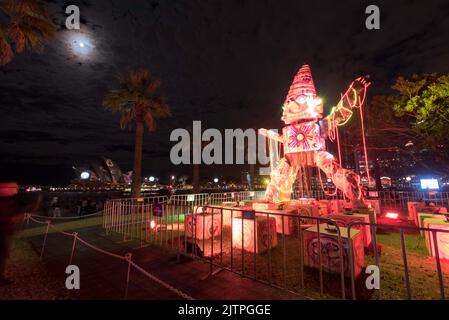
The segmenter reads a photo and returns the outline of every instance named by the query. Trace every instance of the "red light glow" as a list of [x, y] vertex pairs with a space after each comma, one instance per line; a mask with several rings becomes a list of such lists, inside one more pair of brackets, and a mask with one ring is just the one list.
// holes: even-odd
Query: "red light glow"
[[392, 212], [388, 212], [385, 214], [385, 218], [397, 220], [395, 219], [398, 219], [399, 215], [398, 213]]

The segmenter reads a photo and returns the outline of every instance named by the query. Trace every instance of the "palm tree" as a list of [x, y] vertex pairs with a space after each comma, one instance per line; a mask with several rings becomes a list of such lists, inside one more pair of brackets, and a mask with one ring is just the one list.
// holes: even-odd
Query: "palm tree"
[[0, 4], [0, 14], [6, 16], [8, 22], [0, 26], [0, 65], [8, 64], [13, 58], [15, 53], [17, 54], [21, 53], [27, 48], [37, 52], [42, 52], [46, 43], [55, 35], [56, 28], [48, 14], [46, 9], [40, 0], [3, 0]]
[[170, 107], [167, 105], [165, 97], [159, 94], [160, 80], [156, 78], [146, 69], [131, 70], [126, 74], [118, 75], [116, 81], [114, 88], [109, 91], [105, 96], [103, 100], [103, 107], [113, 113], [121, 113], [120, 124], [122, 129], [127, 127], [130, 128], [135, 124], [135, 149], [132, 184], [132, 197], [139, 197], [141, 192], [141, 181], [142, 151], [144, 128], [146, 125], [150, 131], [154, 131], [156, 127], [155, 119], [167, 117], [171, 115]]

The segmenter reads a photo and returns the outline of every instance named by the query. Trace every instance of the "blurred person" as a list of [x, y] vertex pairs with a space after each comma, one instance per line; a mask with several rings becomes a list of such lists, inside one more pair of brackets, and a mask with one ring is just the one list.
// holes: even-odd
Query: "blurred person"
[[41, 200], [41, 195], [36, 199], [20, 198], [18, 194], [19, 192], [19, 186], [14, 182], [7, 182], [5, 183], [0, 183], [0, 287], [8, 285], [13, 281], [5, 278], [6, 264], [9, 257], [11, 242], [14, 231], [15, 224], [21, 220], [23, 213], [28, 212], [35, 212]]
[[54, 202], [52, 206], [53, 210], [53, 217], [61, 217], [61, 212], [59, 202], [57, 199], [56, 202]]

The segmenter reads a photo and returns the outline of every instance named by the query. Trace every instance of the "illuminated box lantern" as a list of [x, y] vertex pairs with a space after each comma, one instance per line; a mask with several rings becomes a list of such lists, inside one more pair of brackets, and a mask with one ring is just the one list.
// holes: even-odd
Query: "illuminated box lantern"
[[375, 214], [379, 214], [381, 213], [380, 204], [380, 200], [376, 199], [366, 199], [365, 201], [369, 206], [370, 208], [374, 209]]
[[310, 205], [316, 204], [317, 202], [318, 201], [314, 198], [299, 198], [301, 199], [291, 200], [289, 201], [289, 205], [292, 206]]
[[[438, 248], [438, 252], [440, 259], [449, 260], [449, 232], [436, 232], [436, 240]], [[445, 230], [449, 231], [449, 222], [443, 219], [429, 218], [425, 218], [423, 224], [424, 228], [436, 229], [441, 230]], [[428, 251], [431, 256], [436, 257], [436, 250], [432, 232], [428, 231], [425, 231], [426, 246]]]
[[311, 224], [316, 223], [316, 219], [309, 219], [303, 217], [307, 216], [314, 217], [319, 217], [320, 215], [319, 206], [317, 205], [302, 205], [297, 207], [297, 214], [301, 216], [301, 224]]
[[245, 251], [260, 253], [267, 251], [269, 248], [273, 248], [277, 246], [276, 222], [275, 218], [271, 217], [256, 216], [255, 219], [247, 219], [240, 217], [234, 217], [232, 221], [232, 234], [233, 248], [242, 249], [242, 244]]
[[201, 213], [205, 208], [207, 211], [207, 213], [214, 213], [214, 219], [216, 214], [219, 215], [223, 214], [223, 217], [222, 222], [223, 226], [231, 226], [231, 210], [232, 212], [232, 216], [237, 216], [241, 214], [241, 210], [237, 210], [238, 207], [235, 207], [232, 205], [228, 206], [218, 207], [198, 207], [198, 211], [195, 211], [196, 206], [194, 209], [194, 212]]
[[185, 219], [184, 224], [186, 236], [190, 238], [203, 239], [208, 239], [212, 238], [212, 234], [215, 238], [221, 235], [221, 214], [201, 213], [193, 215], [185, 215]]
[[447, 211], [445, 207], [431, 206], [426, 206], [426, 202], [408, 202], [407, 204], [409, 216], [409, 218], [413, 220], [415, 224], [415, 225], [419, 226], [420, 224], [418, 213], [443, 213]]
[[[319, 224], [320, 236], [318, 242], [318, 231], [317, 226], [313, 226], [305, 230], [303, 234], [304, 240], [304, 264], [309, 267], [318, 268], [321, 264], [323, 271], [333, 273], [341, 273], [341, 265], [340, 248], [337, 233], [328, 230], [328, 224]], [[352, 246], [352, 256], [354, 264], [354, 273], [355, 277], [359, 276], [364, 266], [364, 249], [362, 233], [358, 230], [351, 230], [351, 237], [349, 240], [347, 228], [340, 227], [342, 249], [341, 253], [343, 261], [343, 270], [346, 277], [351, 277], [350, 257], [351, 251], [349, 247], [351, 240]]]
[[323, 202], [319, 201], [318, 204], [319, 215], [321, 216], [325, 216], [325, 217], [329, 215], [329, 208], [328, 203]]
[[[277, 233], [288, 235], [297, 234], [298, 230], [297, 228], [299, 224], [299, 219], [291, 216], [287, 216], [284, 214], [295, 214], [297, 210], [292, 209], [288, 210], [274, 210], [264, 211], [270, 213], [268, 216], [275, 219], [276, 223], [276, 229]], [[267, 215], [263, 213], [260, 213], [260, 217], [266, 217]]]
[[264, 202], [253, 202], [252, 204], [252, 208], [257, 211], [275, 210], [279, 208], [279, 204]]
[[236, 217], [241, 216], [242, 212], [241, 210], [237, 210], [234, 208], [223, 208], [223, 226], [231, 226], [232, 217]]
[[[352, 222], [361, 222], [370, 223], [369, 215], [365, 214], [352, 214], [350, 215], [344, 214], [342, 215], [329, 215], [328, 218], [333, 220], [341, 227], [346, 227]], [[351, 229], [351, 235], [354, 229], [361, 230], [363, 239], [364, 247], [368, 248], [372, 241], [371, 233], [371, 229], [369, 225], [354, 225]]]
[[[434, 215], [435, 214], [429, 213], [424, 213], [418, 212], [417, 215], [418, 222], [417, 226], [421, 228], [424, 228], [424, 219], [433, 218], [442, 218]], [[420, 230], [421, 235], [424, 236], [425, 234], [426, 233], [422, 230]]]
[[345, 208], [351, 206], [344, 200], [328, 200], [328, 214], [342, 214]]
[[408, 201], [407, 204], [409, 219], [413, 220], [416, 226], [419, 226], [419, 222], [418, 215], [417, 216], [418, 211], [422, 211], [420, 210], [425, 207], [425, 203], [423, 202], [414, 202]]

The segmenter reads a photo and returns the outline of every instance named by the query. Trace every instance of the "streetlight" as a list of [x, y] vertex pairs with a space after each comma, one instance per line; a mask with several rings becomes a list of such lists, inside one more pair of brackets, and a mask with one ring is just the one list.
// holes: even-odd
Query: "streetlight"
[[214, 183], [218, 183], [219, 181], [219, 179], [217, 178], [215, 178], [213, 179]]
[[150, 182], [154, 182], [155, 181], [155, 177], [151, 176], [150, 175], [149, 180]]

